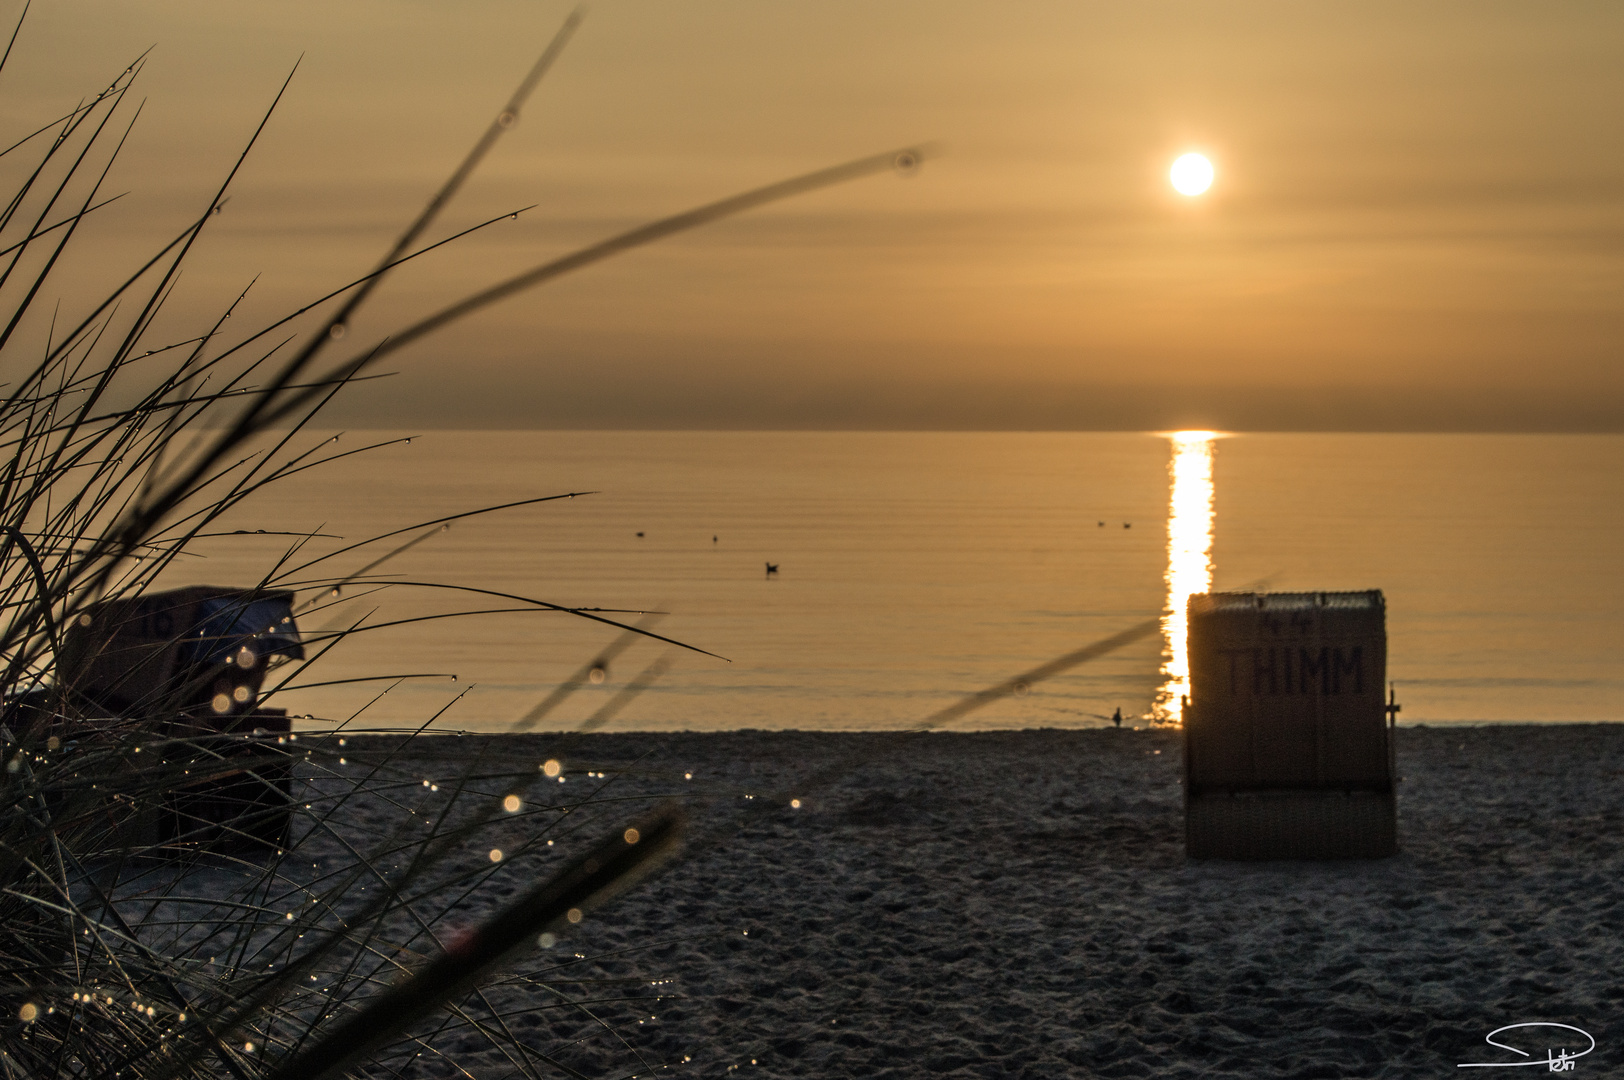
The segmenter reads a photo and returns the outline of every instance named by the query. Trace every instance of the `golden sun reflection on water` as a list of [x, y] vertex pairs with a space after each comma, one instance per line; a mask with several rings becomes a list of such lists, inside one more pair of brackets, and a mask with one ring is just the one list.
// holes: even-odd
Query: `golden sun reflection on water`
[[1152, 719], [1157, 723], [1178, 724], [1182, 722], [1183, 700], [1189, 689], [1186, 604], [1190, 595], [1211, 590], [1214, 507], [1213, 467], [1218, 433], [1209, 431], [1182, 431], [1169, 434], [1171, 449], [1166, 581], [1167, 598], [1162, 620], [1163, 646], [1162, 681], [1152, 707]]

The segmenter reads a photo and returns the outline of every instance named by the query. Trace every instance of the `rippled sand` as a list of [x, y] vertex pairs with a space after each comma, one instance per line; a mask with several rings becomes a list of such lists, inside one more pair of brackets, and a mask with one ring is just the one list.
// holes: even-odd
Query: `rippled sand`
[[[1458, 1075], [1457, 1062], [1518, 1060], [1483, 1043], [1501, 1025], [1544, 1019], [1583, 1027], [1601, 1042], [1573, 1071], [1600, 1075], [1617, 1066], [1624, 1029], [1624, 835], [1624, 726], [1502, 726], [1400, 730], [1400, 856], [1380, 862], [1328, 864], [1197, 864], [1183, 858], [1178, 735], [1112, 730], [920, 735], [757, 733], [438, 738], [421, 766], [447, 776], [476, 755], [517, 764], [562, 755], [572, 797], [602, 787], [580, 820], [582, 837], [599, 835], [638, 806], [609, 798], [672, 791], [712, 798], [694, 805], [693, 841], [679, 862], [573, 930], [534, 966], [586, 998], [599, 977], [640, 985], [636, 1006], [604, 1000], [599, 1023], [580, 1008], [550, 1008], [523, 1022], [523, 1040], [589, 1072], [641, 1073], [656, 1065], [689, 1076], [1176, 1076], [1293, 1077]], [[769, 805], [766, 796], [826, 767], [833, 775], [796, 810]], [[483, 1078], [515, 1070], [471, 1041], [461, 1064]], [[517, 984], [498, 993], [505, 1009], [556, 1003]], [[1526, 1042], [1537, 1055], [1565, 1043], [1542, 1032]]]

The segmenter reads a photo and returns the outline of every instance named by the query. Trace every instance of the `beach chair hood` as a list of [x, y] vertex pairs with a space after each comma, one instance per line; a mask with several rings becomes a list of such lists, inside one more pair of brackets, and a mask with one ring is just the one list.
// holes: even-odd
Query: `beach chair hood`
[[210, 664], [227, 664], [245, 647], [262, 656], [280, 655], [301, 660], [305, 656], [293, 618], [291, 593], [260, 595], [227, 593], [205, 598], [198, 605], [199, 624], [195, 634], [183, 644], [187, 659], [195, 663]]

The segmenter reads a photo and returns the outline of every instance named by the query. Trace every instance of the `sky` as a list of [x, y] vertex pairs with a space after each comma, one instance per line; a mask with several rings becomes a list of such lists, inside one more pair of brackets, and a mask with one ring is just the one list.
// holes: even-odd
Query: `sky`
[[[869, 429], [1624, 430], [1624, 7], [1614, 2], [1521, 3], [1069, 2], [1062, 3], [600, 0], [522, 114], [435, 230], [435, 238], [509, 211], [528, 209], [399, 271], [352, 330], [363, 343], [502, 277], [656, 218], [847, 159], [927, 143], [936, 149], [916, 172], [878, 175], [774, 205], [618, 257], [486, 310], [395, 355], [390, 378], [354, 388], [329, 414], [334, 423], [380, 427]], [[228, 3], [183, 0], [36, 0], [0, 84], [0, 124], [18, 136], [70, 108], [150, 47], [134, 91], [143, 109], [109, 184], [127, 195], [88, 225], [58, 286], [70, 311], [179, 231], [206, 203], [291, 70], [298, 71], [154, 332], [187, 337], [254, 282], [233, 326], [264, 323], [367, 270], [478, 137], [571, 9], [563, 4], [503, 0]], [[1218, 171], [1208, 194], [1186, 199], [1167, 183], [1173, 159], [1204, 152]]]

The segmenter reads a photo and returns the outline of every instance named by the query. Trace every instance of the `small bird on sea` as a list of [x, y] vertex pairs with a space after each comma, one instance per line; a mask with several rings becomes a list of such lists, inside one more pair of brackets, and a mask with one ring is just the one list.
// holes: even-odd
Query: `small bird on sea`
[[1131, 528], [1131, 523], [1125, 522], [1122, 528], [1127, 529]]
[[645, 534], [643, 531], [639, 531], [635, 533], [637, 538], [643, 538]]
[[779, 570], [779, 565], [771, 562], [766, 562], [765, 565], [766, 569], [765, 576], [770, 577], [775, 576]]

